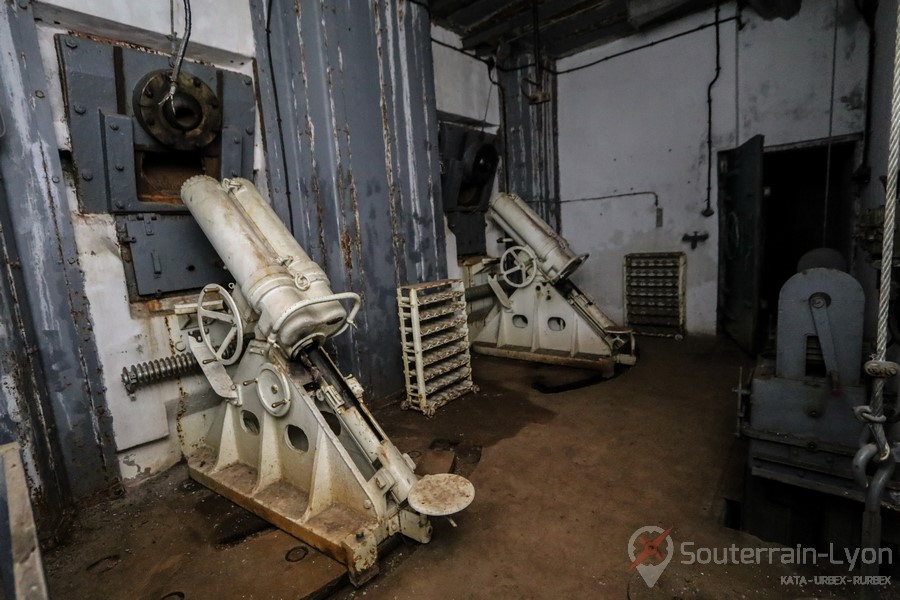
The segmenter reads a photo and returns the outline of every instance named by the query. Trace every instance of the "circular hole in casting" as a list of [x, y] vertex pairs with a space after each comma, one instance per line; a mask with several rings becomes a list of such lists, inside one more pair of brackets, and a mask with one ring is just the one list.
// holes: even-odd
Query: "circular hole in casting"
[[548, 328], [552, 331], [562, 331], [566, 328], [566, 324], [565, 320], [559, 317], [550, 317], [547, 322]]
[[241, 413], [241, 423], [244, 430], [254, 435], [258, 435], [260, 431], [260, 424], [258, 419], [255, 414], [244, 409]]
[[297, 451], [303, 452], [307, 452], [309, 448], [309, 442], [308, 437], [302, 429], [295, 425], [289, 424], [285, 429], [285, 439], [288, 446]]

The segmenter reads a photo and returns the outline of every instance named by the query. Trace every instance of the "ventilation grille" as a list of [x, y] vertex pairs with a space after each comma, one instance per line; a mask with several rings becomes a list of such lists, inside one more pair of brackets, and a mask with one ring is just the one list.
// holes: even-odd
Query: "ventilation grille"
[[671, 253], [633, 253], [625, 256], [624, 273], [624, 286], [626, 321], [636, 334], [643, 335], [681, 338], [685, 333], [684, 277], [686, 261], [686, 254], [679, 252]]

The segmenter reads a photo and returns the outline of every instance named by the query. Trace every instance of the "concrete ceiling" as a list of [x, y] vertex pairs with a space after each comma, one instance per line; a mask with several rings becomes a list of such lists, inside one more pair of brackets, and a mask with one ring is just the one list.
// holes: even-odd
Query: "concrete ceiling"
[[534, 46], [537, 39], [544, 55], [559, 58], [641, 31], [715, 4], [714, 0], [432, 0], [429, 4], [433, 22], [460, 35], [465, 49], [488, 55], [507, 43]]

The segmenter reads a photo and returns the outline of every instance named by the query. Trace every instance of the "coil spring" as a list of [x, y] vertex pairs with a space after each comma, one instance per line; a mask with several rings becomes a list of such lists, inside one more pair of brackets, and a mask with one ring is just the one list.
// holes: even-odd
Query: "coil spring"
[[138, 387], [176, 377], [197, 370], [199, 366], [197, 359], [191, 352], [185, 353], [133, 365], [122, 369], [122, 381], [127, 391], [132, 394]]

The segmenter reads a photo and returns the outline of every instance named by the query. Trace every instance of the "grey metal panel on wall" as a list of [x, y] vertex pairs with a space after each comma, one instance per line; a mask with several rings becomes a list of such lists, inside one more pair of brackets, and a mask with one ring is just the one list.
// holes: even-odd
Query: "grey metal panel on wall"
[[9, 237], [20, 255], [22, 290], [16, 305], [30, 309], [28, 320], [35, 333], [35, 361], [41, 365], [38, 384], [46, 388], [53, 422], [36, 435], [57, 436], [68, 484], [77, 498], [119, 485], [110, 414], [107, 409], [102, 374], [77, 254], [51, 112], [44, 86], [46, 82], [31, 7], [26, 3], [4, 3], [0, 9], [0, 100], [7, 131], [0, 145], [0, 172], [8, 201]]
[[428, 11], [418, 4], [401, 1], [376, 3], [382, 86], [382, 101], [386, 109], [384, 128], [387, 141], [386, 167], [389, 181], [399, 285], [446, 278], [447, 274], [445, 230], [440, 193], [440, 159], [430, 23]]
[[[341, 368], [354, 372], [374, 394], [392, 393], [403, 386], [395, 290], [398, 285], [443, 277], [446, 271], [442, 217], [438, 211], [439, 172], [428, 15], [425, 10], [405, 2], [378, 4], [344, 0], [325, 1], [251, 0], [257, 38], [258, 64], [270, 194], [277, 211], [289, 220], [295, 237], [326, 271], [336, 291], [356, 291], [363, 299], [363, 308], [356, 320], [358, 327], [333, 342]], [[268, 6], [272, 11], [270, 19], [264, 16]]]
[[[547, 67], [539, 74], [534, 66], [534, 55], [516, 50], [498, 74], [501, 90], [502, 152], [500, 186], [502, 190], [519, 195], [546, 221], [559, 232], [561, 223], [560, 211], [557, 135], [557, 95], [555, 69], [555, 61], [543, 61]], [[542, 103], [533, 103], [527, 92], [531, 92], [539, 88], [549, 95], [549, 100]]]
[[[15, 441], [21, 449], [30, 486], [30, 493], [35, 514], [45, 536], [54, 537], [63, 522], [63, 507], [71, 499], [63, 468], [62, 454], [57, 438], [47, 434], [52, 427], [52, 409], [43, 378], [43, 370], [39, 361], [35, 359], [36, 340], [30, 306], [17, 300], [24, 286], [22, 279], [23, 265], [12, 240], [7, 198], [5, 194], [3, 177], [0, 172], [0, 264], [2, 268], [0, 279], [0, 374], [2, 381], [0, 388], [0, 445]], [[4, 121], [5, 107], [0, 106], [0, 126]], [[0, 132], [0, 147], [5, 143]], [[6, 80], [0, 74], [0, 82]]]

